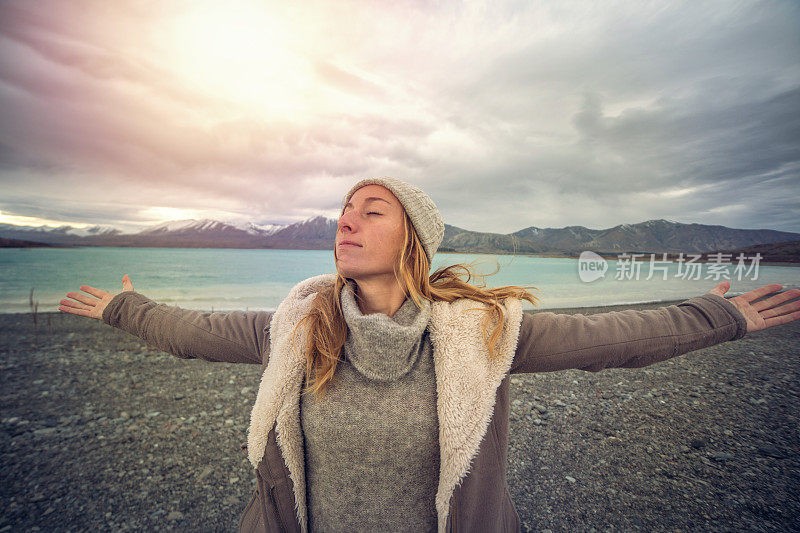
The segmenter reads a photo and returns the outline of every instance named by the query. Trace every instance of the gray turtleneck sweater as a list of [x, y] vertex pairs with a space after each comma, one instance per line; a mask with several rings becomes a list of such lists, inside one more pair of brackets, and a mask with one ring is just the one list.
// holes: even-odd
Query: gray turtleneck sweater
[[392, 318], [380, 313], [363, 315], [351, 289], [347, 285], [342, 289], [341, 303], [348, 330], [343, 359], [338, 365], [331, 385], [319, 405], [311, 393], [301, 396], [301, 424], [304, 435], [309, 527], [311, 532], [396, 531], [435, 531], [437, 523], [435, 503], [439, 472], [439, 448], [433, 351], [427, 328], [430, 315], [430, 302], [424, 300], [422, 310], [408, 297]]

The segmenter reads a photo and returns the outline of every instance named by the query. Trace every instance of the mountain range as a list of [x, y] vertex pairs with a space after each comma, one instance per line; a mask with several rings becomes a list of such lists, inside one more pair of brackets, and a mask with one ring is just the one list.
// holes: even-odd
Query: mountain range
[[[791, 243], [800, 240], [800, 234], [766, 229], [736, 229], [718, 225], [690, 224], [661, 219], [656, 219], [634, 224], [621, 224], [607, 229], [591, 229], [581, 226], [569, 226], [562, 228], [540, 228], [532, 226], [509, 234], [473, 231], [446, 224], [444, 238], [438, 251], [468, 253], [517, 253], [572, 256], [586, 250], [602, 253], [640, 252], [649, 253], [698, 253], [721, 250], [730, 250], [776, 243], [790, 243], [789, 248], [796, 249]], [[337, 220], [322, 216], [316, 216], [290, 225], [259, 225], [252, 223], [237, 224], [208, 219], [197, 220], [193, 219], [165, 222], [135, 233], [124, 233], [111, 226], [96, 226], [80, 229], [67, 225], [54, 228], [0, 224], [1, 246], [31, 246], [37, 243], [54, 246], [96, 246], [288, 249], [332, 249], [337, 228]], [[15, 241], [27, 241], [31, 244], [14, 244]]]

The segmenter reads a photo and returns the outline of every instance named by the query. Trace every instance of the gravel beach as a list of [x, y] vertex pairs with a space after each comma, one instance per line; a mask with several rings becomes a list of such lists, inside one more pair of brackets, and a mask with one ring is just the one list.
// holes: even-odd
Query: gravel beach
[[[577, 370], [512, 376], [508, 485], [526, 531], [800, 531], [800, 322], [794, 322], [638, 369], [608, 369], [595, 373]], [[0, 363], [1, 367], [0, 440], [2, 463], [0, 532], [114, 530], [234, 531], [255, 484], [255, 475], [242, 448], [261, 373], [257, 366], [185, 360], [148, 348], [142, 340], [96, 320], [58, 312], [39, 314], [36, 327], [30, 314], [0, 314]], [[551, 311], [589, 314], [620, 309], [650, 309], [676, 302]]]

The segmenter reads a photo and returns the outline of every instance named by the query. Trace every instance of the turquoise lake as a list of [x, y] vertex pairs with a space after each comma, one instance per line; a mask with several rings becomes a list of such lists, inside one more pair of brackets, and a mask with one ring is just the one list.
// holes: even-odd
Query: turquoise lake
[[[122, 275], [129, 274], [137, 291], [161, 303], [205, 311], [258, 310], [274, 310], [294, 284], [309, 277], [335, 271], [332, 251], [316, 250], [284, 250], [99, 247], [77, 248], [12, 248], [0, 249], [0, 313], [30, 312], [30, 294], [32, 287], [39, 312], [57, 312], [58, 303], [69, 291], [80, 292], [80, 285], [88, 285], [114, 293], [122, 291]], [[800, 267], [754, 265], [748, 260], [749, 273], [734, 271], [735, 261], [714, 273], [706, 264], [691, 276], [678, 275], [678, 262], [666, 263], [666, 274], [658, 272], [649, 279], [649, 255], [636, 261], [642, 263], [639, 277], [617, 279], [619, 260], [609, 260], [605, 276], [593, 282], [581, 281], [578, 270], [578, 260], [527, 256], [436, 253], [433, 269], [453, 264], [478, 261], [477, 272], [483, 274], [492, 273], [499, 264], [500, 272], [486, 278], [486, 286], [493, 287], [512, 284], [538, 287], [532, 292], [540, 298], [539, 309], [651, 302], [689, 298], [706, 292], [725, 279], [731, 280], [731, 289], [726, 295], [735, 295], [769, 283], [781, 283], [785, 289], [800, 287]], [[524, 302], [524, 309], [534, 309], [530, 303]]]

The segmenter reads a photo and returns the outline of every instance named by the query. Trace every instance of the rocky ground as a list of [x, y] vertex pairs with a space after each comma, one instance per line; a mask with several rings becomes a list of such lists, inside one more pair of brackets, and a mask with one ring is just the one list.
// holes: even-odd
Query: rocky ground
[[[526, 531], [796, 531], [800, 522], [800, 342], [800, 322], [795, 322], [639, 369], [608, 369], [595, 373], [580, 370], [512, 376], [512, 405], [508, 484]], [[0, 531], [168, 530], [187, 531], [234, 531], [254, 487], [256, 477], [240, 445], [245, 441], [249, 415], [260, 377], [258, 366], [182, 360], [148, 348], [140, 339], [94, 320], [58, 312], [39, 314], [36, 327], [30, 314], [0, 314], [0, 453], [2, 457]], [[617, 309], [609, 307], [576, 310], [585, 314]], [[658, 305], [644, 304], [621, 307], [647, 309]]]

